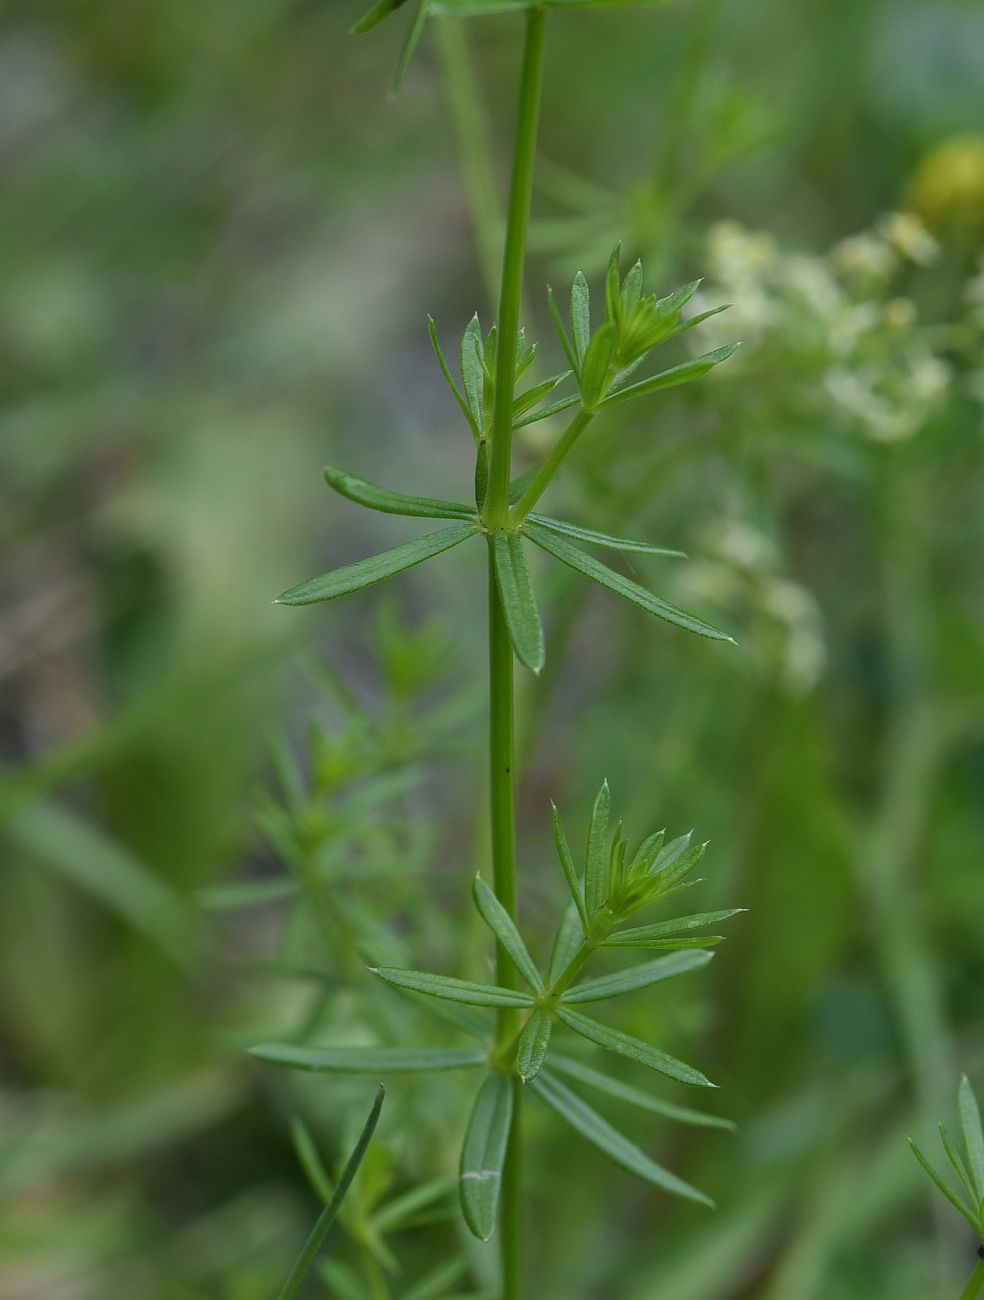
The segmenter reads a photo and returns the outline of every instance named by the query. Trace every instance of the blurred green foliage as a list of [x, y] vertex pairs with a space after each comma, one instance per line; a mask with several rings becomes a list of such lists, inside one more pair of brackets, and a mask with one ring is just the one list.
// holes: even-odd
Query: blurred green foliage
[[[271, 596], [304, 576], [413, 535], [392, 519], [372, 523], [327, 495], [318, 473], [324, 460], [411, 490], [421, 459], [453, 496], [466, 495], [470, 446], [430, 358], [425, 312], [453, 337], [485, 300], [454, 151], [463, 106], [441, 90], [457, 56], [450, 26], [427, 33], [395, 104], [384, 94], [402, 38], [394, 22], [366, 40], [343, 36], [360, 9], [342, 1], [9, 0], [0, 37], [2, 425], [0, 429], [0, 846], [0, 1294], [13, 1300], [263, 1300], [275, 1293], [319, 1208], [290, 1141], [297, 1117], [330, 1165], [350, 1150], [368, 1102], [364, 1083], [276, 1075], [245, 1056], [247, 1044], [271, 1037], [336, 1042], [446, 1038], [447, 1027], [367, 976], [370, 958], [486, 978], [488, 949], [467, 897], [486, 850], [479, 803], [481, 599], [456, 556], [402, 581], [378, 622], [366, 597], [328, 611], [276, 611]], [[560, 898], [545, 814], [549, 798], [583, 802], [607, 774], [634, 824], [696, 825], [712, 839], [704, 906], [731, 897], [749, 907], [699, 987], [630, 1005], [619, 1026], [667, 1045], [698, 1042], [737, 1137], [637, 1117], [631, 1137], [715, 1196], [715, 1217], [632, 1184], [531, 1107], [533, 1269], [544, 1298], [922, 1300], [965, 1276], [973, 1245], [931, 1197], [905, 1145], [948, 1114], [958, 1065], [980, 1081], [984, 931], [979, 872], [984, 835], [984, 441], [982, 437], [984, 14], [974, 0], [680, 1], [664, 10], [553, 15], [531, 285], [598, 268], [618, 235], [658, 285], [705, 273], [708, 301], [734, 300], [721, 325], [747, 340], [731, 375], [653, 401], [642, 417], [586, 437], [562, 486], [591, 527], [631, 516], [634, 534], [690, 550], [679, 592], [736, 631], [738, 651], [690, 645], [543, 572], [549, 665], [530, 698], [522, 867], [537, 907], [523, 923], [544, 934]], [[405, 1080], [391, 1095], [325, 1266], [324, 1294], [437, 1297], [494, 1286], [491, 1264], [441, 1200], [465, 1116], [456, 1082]], [[508, 16], [468, 26], [491, 138], [509, 121], [517, 31]], [[424, 1183], [436, 1199], [378, 1227], [389, 1201]], [[526, 324], [549, 351], [546, 304], [531, 287]], [[525, 449], [534, 464], [554, 431], [535, 427]], [[626, 441], [617, 477], [605, 447]]]

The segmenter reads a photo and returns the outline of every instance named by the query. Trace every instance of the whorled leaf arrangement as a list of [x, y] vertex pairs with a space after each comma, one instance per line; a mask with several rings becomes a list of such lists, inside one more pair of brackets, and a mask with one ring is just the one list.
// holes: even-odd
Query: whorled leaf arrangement
[[[512, 482], [508, 521], [491, 525], [484, 517], [495, 392], [497, 333], [494, 325], [484, 337], [476, 314], [465, 329], [460, 346], [460, 387], [453, 376], [430, 320], [431, 340], [441, 372], [474, 438], [476, 449], [474, 505], [400, 493], [330, 466], [324, 471], [327, 482], [339, 494], [364, 507], [390, 514], [455, 521], [450, 525], [372, 557], [338, 568], [292, 587], [277, 599], [285, 605], [307, 605], [349, 594], [422, 563], [482, 534], [491, 548], [498, 589], [516, 658], [533, 672], [539, 672], [545, 660], [545, 641], [524, 543], [530, 542], [563, 564], [659, 618], [702, 637], [729, 641], [733, 639], [703, 620], [668, 603], [582, 549], [577, 542], [613, 551], [662, 557], [682, 557], [679, 551], [601, 533], [532, 510], [585, 429], [597, 415], [612, 405], [697, 379], [732, 354], [737, 345], [720, 348], [630, 384], [629, 380], [659, 343], [678, 336], [723, 307], [684, 321], [681, 312], [700, 284], [697, 280], [664, 297], [642, 295], [643, 266], [638, 262], [620, 279], [618, 248], [611, 257], [606, 281], [604, 321], [592, 332], [589, 287], [581, 272], [571, 284], [569, 333], [550, 294], [551, 315], [570, 367], [513, 398], [514, 429], [575, 407], [579, 409], [542, 465]], [[531, 366], [537, 353], [520, 330], [516, 345], [515, 384]], [[573, 376], [577, 392], [548, 402], [557, 387]]]
[[[475, 1068], [484, 1071], [467, 1126], [460, 1160], [459, 1195], [464, 1217], [473, 1234], [487, 1241], [495, 1230], [503, 1165], [512, 1111], [511, 1076], [517, 1075], [571, 1126], [630, 1173], [663, 1190], [710, 1206], [708, 1197], [655, 1162], [607, 1122], [562, 1081], [561, 1075], [622, 1101], [684, 1123], [728, 1127], [727, 1121], [663, 1101], [553, 1050], [554, 1030], [561, 1026], [597, 1046], [676, 1081], [699, 1087], [714, 1086], [700, 1070], [637, 1038], [584, 1014], [579, 1008], [641, 990], [706, 966], [722, 936], [705, 931], [736, 915], [740, 909], [696, 913], [644, 925], [628, 924], [637, 913], [699, 883], [694, 877], [707, 846], [693, 843], [690, 834], [667, 841], [662, 830], [645, 838], [631, 857], [620, 824], [611, 828], [611, 795], [605, 782], [594, 801], [582, 871], [576, 868], [557, 809], [553, 809], [555, 845], [570, 898], [559, 924], [547, 969], [541, 972], [511, 917], [484, 880], [476, 877], [472, 895], [481, 918], [517, 968], [527, 988], [513, 989], [411, 969], [376, 968], [378, 976], [397, 989], [479, 1008], [516, 1008], [524, 1017], [514, 1037], [503, 1049], [483, 1023], [475, 1031], [489, 1040], [477, 1048], [302, 1047], [289, 1044], [266, 1044], [253, 1048], [254, 1055], [273, 1064], [303, 1070], [353, 1074], [383, 1074]], [[630, 949], [656, 951], [662, 954], [607, 974], [582, 979], [585, 966], [601, 952]]]

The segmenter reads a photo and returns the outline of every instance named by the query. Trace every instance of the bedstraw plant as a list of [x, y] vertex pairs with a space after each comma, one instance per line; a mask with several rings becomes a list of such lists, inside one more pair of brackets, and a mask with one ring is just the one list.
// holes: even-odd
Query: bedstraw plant
[[[519, 10], [525, 29], [496, 324], [484, 331], [476, 314], [463, 330], [456, 379], [430, 320], [430, 337], [438, 365], [475, 445], [474, 499], [455, 501], [404, 494], [333, 467], [324, 472], [331, 489], [358, 505], [391, 514], [445, 522], [420, 538], [294, 586], [279, 598], [284, 605], [310, 605], [358, 591], [467, 543], [486, 548], [489, 667], [489, 792], [492, 880], [474, 879], [473, 902], [495, 940], [495, 983], [485, 984], [418, 970], [381, 966], [374, 972], [395, 990], [454, 1008], [453, 1023], [473, 1040], [473, 1047], [314, 1047], [283, 1043], [253, 1049], [263, 1060], [291, 1068], [386, 1077], [408, 1071], [474, 1070], [478, 1080], [461, 1151], [458, 1185], [461, 1209], [470, 1231], [484, 1241], [498, 1234], [503, 1300], [523, 1295], [523, 1104], [529, 1090], [626, 1170], [660, 1189], [710, 1206], [710, 1198], [655, 1162], [592, 1109], [569, 1085], [577, 1084], [685, 1123], [721, 1124], [713, 1117], [659, 1100], [553, 1049], [559, 1028], [676, 1081], [700, 1088], [713, 1086], [701, 1071], [585, 1012], [585, 1008], [704, 967], [720, 937], [707, 931], [735, 914], [731, 909], [652, 921], [639, 915], [692, 886], [706, 847], [687, 835], [668, 839], [658, 830], [633, 849], [614, 816], [607, 781], [593, 802], [584, 857], [572, 853], [558, 810], [553, 810], [554, 843], [569, 896], [545, 971], [539, 968], [518, 928], [514, 737], [514, 659], [535, 675], [545, 664], [546, 644], [529, 564], [529, 546], [682, 631], [725, 642], [732, 638], [600, 561], [588, 548], [670, 559], [681, 552], [600, 532], [538, 512], [541, 500], [583, 434], [612, 409], [703, 376], [735, 351], [733, 343], [665, 368], [651, 367], [656, 350], [724, 308], [683, 315], [699, 284], [697, 280], [662, 296], [645, 291], [641, 262], [622, 272], [618, 246], [609, 260], [600, 307], [593, 308], [588, 281], [580, 272], [573, 278], [566, 314], [548, 289], [547, 304], [566, 367], [534, 383], [525, 380], [538, 355], [520, 323], [548, 9], [611, 7], [611, 0], [420, 0], [398, 65], [400, 79], [429, 14], [466, 16]], [[566, 413], [566, 424], [540, 466], [514, 477], [512, 436], [518, 428]], [[599, 959], [613, 952], [654, 954], [627, 968], [596, 974]], [[381, 0], [355, 29], [368, 31], [400, 7], [404, 0]]]

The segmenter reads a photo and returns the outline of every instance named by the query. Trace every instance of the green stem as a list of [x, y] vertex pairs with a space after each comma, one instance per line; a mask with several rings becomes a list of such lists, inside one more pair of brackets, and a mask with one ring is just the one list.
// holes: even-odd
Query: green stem
[[961, 1294], [960, 1300], [976, 1300], [984, 1287], [984, 1257], [979, 1261], [967, 1285]]
[[508, 523], [508, 496], [511, 467], [511, 448], [516, 349], [523, 286], [526, 240], [532, 192], [536, 140], [542, 82], [546, 10], [534, 8], [527, 11], [525, 43], [522, 68], [497, 324], [496, 365], [488, 489], [483, 521], [490, 527], [502, 527]]
[[510, 521], [514, 525], [522, 521], [533, 508], [557, 472], [561, 464], [572, 448], [577, 439], [594, 417], [594, 412], [581, 409], [575, 416], [513, 508], [510, 515]]

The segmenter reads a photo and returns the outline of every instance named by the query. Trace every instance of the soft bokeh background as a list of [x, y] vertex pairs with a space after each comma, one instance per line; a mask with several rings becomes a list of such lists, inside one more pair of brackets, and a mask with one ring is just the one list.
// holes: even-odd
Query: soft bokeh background
[[[470, 447], [428, 351], [427, 311], [450, 349], [474, 309], [490, 320], [485, 274], [499, 234], [488, 188], [503, 179], [517, 54], [517, 21], [504, 17], [429, 29], [396, 101], [386, 93], [406, 17], [356, 40], [349, 0], [7, 0], [0, 39], [2, 433], [0, 437], [0, 845], [0, 1292], [6, 1300], [261, 1300], [274, 1294], [317, 1205], [290, 1140], [296, 1116], [332, 1166], [371, 1099], [371, 1083], [284, 1076], [245, 1055], [257, 1039], [398, 1041], [452, 1032], [379, 990], [364, 971], [366, 953], [480, 975], [489, 952], [465, 896], [485, 850], [481, 827], [483, 567], [467, 549], [341, 606], [291, 612], [270, 604], [284, 586], [415, 531], [330, 497], [319, 476], [325, 460], [413, 491], [467, 494]], [[735, 631], [738, 650], [712, 648], [543, 572], [551, 667], [526, 697], [523, 912], [543, 950], [562, 895], [543, 820], [551, 796], [580, 838], [591, 794], [606, 774], [634, 838], [661, 824], [711, 840], [700, 907], [747, 906], [710, 971], [623, 1010], [619, 1022], [698, 1062], [723, 1086], [712, 1105], [740, 1122], [737, 1135], [612, 1114], [640, 1144], [716, 1197], [714, 1216], [643, 1189], [530, 1107], [531, 1271], [543, 1299], [923, 1300], [957, 1294], [975, 1245], [922, 1178], [903, 1141], [951, 1118], [961, 1069], [984, 1087], [984, 609], [980, 558], [984, 550], [984, 11], [975, 0], [678, 0], [668, 8], [552, 17], [527, 319], [553, 360], [541, 285], [599, 269], [617, 236], [659, 289], [704, 273], [706, 300], [736, 303], [704, 337], [746, 343], [727, 368], [598, 431], [557, 489], [557, 504], [583, 521], [686, 547], [691, 564], [639, 563], [639, 578]], [[468, 1084], [394, 1082], [373, 1157], [311, 1295], [417, 1297], [476, 1294], [494, 1284], [489, 1257], [464, 1241], [444, 1182], [415, 1221], [386, 1240], [403, 1271], [388, 1273], [376, 1200], [453, 1172]], [[521, 454], [531, 463], [554, 430], [538, 424]]]

